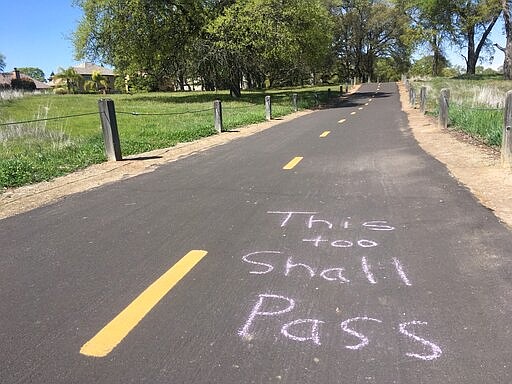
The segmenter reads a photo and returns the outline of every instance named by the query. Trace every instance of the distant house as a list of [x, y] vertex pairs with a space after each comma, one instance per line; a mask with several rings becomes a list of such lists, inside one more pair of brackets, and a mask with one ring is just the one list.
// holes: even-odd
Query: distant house
[[[108, 83], [108, 87], [107, 91], [109, 92], [114, 89], [114, 84], [116, 75], [113, 70], [100, 66], [90, 63], [86, 62], [72, 68], [76, 71], [76, 72], [81, 75], [83, 79], [83, 83], [87, 82], [87, 81], [92, 80], [92, 76], [93, 72], [98, 72], [105, 77]], [[83, 84], [81, 85], [83, 88]]]
[[32, 81], [35, 85], [35, 90], [42, 91], [51, 89], [51, 85], [46, 83], [42, 82], [22, 73], [15, 68], [13, 72], [5, 73], [0, 73], [0, 89], [10, 89], [12, 81], [16, 79], [19, 80], [25, 80]]

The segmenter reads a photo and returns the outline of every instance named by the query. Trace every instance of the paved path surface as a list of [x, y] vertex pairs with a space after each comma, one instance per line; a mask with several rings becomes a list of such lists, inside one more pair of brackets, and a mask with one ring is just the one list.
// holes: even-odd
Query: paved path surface
[[194, 155], [147, 174], [64, 199], [59, 203], [0, 221], [0, 382], [5, 383], [501, 383], [512, 383], [512, 234], [449, 175], [444, 166], [421, 151], [411, 136], [399, 106], [396, 84], [368, 84], [342, 106], [317, 112], [241, 140]]

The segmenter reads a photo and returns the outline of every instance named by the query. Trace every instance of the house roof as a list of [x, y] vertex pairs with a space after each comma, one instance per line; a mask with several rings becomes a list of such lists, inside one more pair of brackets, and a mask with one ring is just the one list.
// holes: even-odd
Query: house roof
[[[0, 73], [0, 85], [6, 85], [10, 87], [12, 79], [16, 78], [16, 77], [15, 73], [11, 72], [7, 73]], [[50, 89], [51, 87], [49, 84], [42, 82], [22, 73], [20, 73], [20, 77], [26, 79], [30, 80], [34, 82], [36, 86], [36, 89]]]
[[106, 76], [114, 76], [115, 74], [113, 70], [91, 63], [85, 62], [86, 63], [82, 63], [79, 65], [72, 68], [79, 74], [82, 75], [92, 75], [92, 73], [96, 71], [100, 72], [101, 75]]

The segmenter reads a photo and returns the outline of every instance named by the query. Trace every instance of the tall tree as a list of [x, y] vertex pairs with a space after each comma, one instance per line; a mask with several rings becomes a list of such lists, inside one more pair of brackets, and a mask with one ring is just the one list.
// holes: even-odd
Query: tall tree
[[409, 18], [414, 38], [418, 46], [426, 45], [433, 56], [431, 74], [434, 76], [440, 76], [442, 69], [442, 61], [445, 60], [445, 56], [443, 43], [449, 40], [453, 35], [453, 27], [452, 22], [455, 6], [455, 2], [442, 0], [394, 0], [398, 8], [403, 9]]
[[205, 39], [211, 43], [210, 55], [210, 63], [217, 62], [220, 66], [213, 65], [212, 69], [216, 75], [217, 80], [226, 79], [232, 92], [237, 97], [240, 93], [240, 84], [243, 77], [247, 78], [268, 79], [271, 84], [299, 81], [304, 75], [308, 77], [320, 67], [329, 51], [332, 38], [329, 15], [324, 3], [320, 0], [248, 0], [236, 2], [228, 7], [214, 20], [207, 26]]
[[43, 71], [39, 68], [35, 67], [21, 67], [17, 69], [22, 73], [29, 76], [34, 79], [43, 82], [45, 82], [45, 75]]
[[75, 4], [82, 8], [84, 15], [73, 36], [77, 59], [85, 58], [112, 65], [122, 74], [133, 74], [142, 73], [146, 76], [155, 78], [157, 83], [171, 77], [183, 81], [184, 74], [182, 70], [190, 44], [198, 34], [204, 23], [203, 0], [143, 0], [133, 1], [111, 0], [75, 0]]
[[501, 4], [504, 18], [504, 25], [506, 37], [506, 43], [505, 47], [502, 47], [497, 44], [494, 45], [499, 49], [504, 52], [505, 56], [503, 68], [504, 74], [504, 78], [507, 80], [512, 80], [512, 0], [501, 0]]
[[467, 48], [467, 54], [463, 56], [465, 60], [468, 74], [475, 74], [477, 63], [481, 55], [483, 48], [493, 49], [491, 43], [487, 38], [494, 27], [501, 13], [501, 0], [459, 0], [454, 2], [454, 18], [453, 22], [454, 30], [453, 40], [462, 48]]
[[354, 76], [366, 79], [375, 77], [376, 64], [379, 59], [386, 59], [380, 63], [392, 61], [394, 66], [406, 70], [409, 64], [410, 50], [410, 45], [406, 38], [408, 28], [407, 19], [399, 7], [395, 6], [388, 1], [382, 0], [344, 0], [337, 3], [332, 2], [330, 9], [333, 16], [336, 21], [334, 46], [339, 60], [341, 77], [346, 78]]

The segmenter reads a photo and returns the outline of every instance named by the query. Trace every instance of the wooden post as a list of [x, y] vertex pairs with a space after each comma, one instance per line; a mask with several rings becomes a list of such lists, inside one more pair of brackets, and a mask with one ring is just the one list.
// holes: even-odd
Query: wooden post
[[414, 88], [412, 86], [409, 91], [410, 106], [414, 108], [415, 108], [416, 102], [416, 92]]
[[99, 99], [98, 103], [103, 134], [106, 156], [109, 161], [118, 161], [122, 160], [121, 150], [116, 117], [114, 103], [112, 99]]
[[298, 105], [297, 103], [298, 95], [297, 93], [293, 93], [292, 96], [292, 103], [294, 112], [297, 112], [298, 110]]
[[340, 92], [340, 96], [342, 96], [344, 92], [344, 90], [343, 85], [340, 85], [339, 87], [340, 91], [338, 92]]
[[450, 90], [445, 88], [446, 89], [442, 89], [440, 94], [439, 101], [439, 115], [438, 126], [441, 128], [445, 129], [448, 127], [449, 121], [449, 108]]
[[222, 104], [220, 100], [214, 100], [214, 122], [215, 130], [219, 133], [221, 133], [223, 129], [222, 108]]
[[504, 116], [504, 125], [502, 139], [501, 154], [502, 166], [512, 169], [512, 91], [508, 91], [506, 95], [505, 103]]
[[319, 104], [319, 97], [318, 93], [315, 92], [314, 95], [315, 102], [315, 106], [318, 106]]
[[329, 87], [327, 91], [327, 95], [328, 101], [331, 97], [331, 90]]
[[426, 110], [427, 91], [427, 88], [424, 86], [423, 85], [420, 89], [420, 112], [424, 114], [425, 114]]
[[271, 97], [269, 96], [265, 96], [265, 112], [266, 120], [269, 121], [272, 119], [271, 102]]

